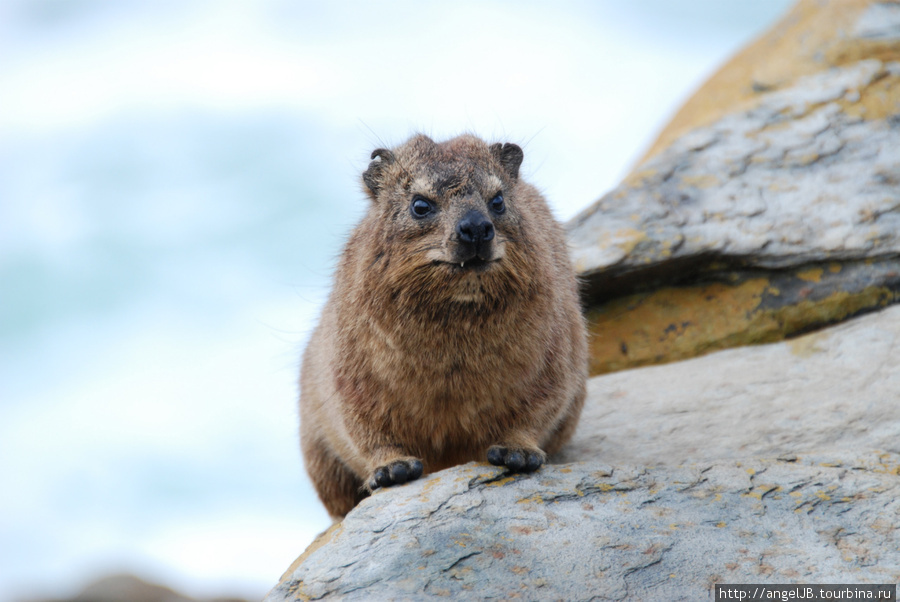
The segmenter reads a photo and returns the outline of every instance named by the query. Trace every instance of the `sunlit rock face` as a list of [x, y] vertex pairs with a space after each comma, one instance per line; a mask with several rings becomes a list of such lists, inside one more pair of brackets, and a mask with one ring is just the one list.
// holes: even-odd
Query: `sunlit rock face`
[[582, 463], [544, 467], [538, 475], [510, 477], [493, 467], [471, 464], [447, 470], [401, 488], [383, 491], [364, 501], [337, 526], [319, 538], [317, 548], [288, 571], [266, 599], [270, 602], [327, 599], [356, 600], [415, 600], [445, 597], [464, 599], [588, 600], [706, 599], [714, 583], [859, 582], [890, 583], [900, 577], [898, 500], [897, 455], [841, 455], [816, 457], [698, 463], [667, 469]]
[[851, 2], [801, 2], [779, 25], [732, 60], [689, 101], [661, 136], [649, 155], [622, 184], [568, 223], [574, 261], [585, 282], [585, 300], [593, 335], [593, 375], [636, 366], [677, 360], [728, 347], [779, 340], [884, 307], [900, 299], [900, 32], [900, 10], [895, 3]]

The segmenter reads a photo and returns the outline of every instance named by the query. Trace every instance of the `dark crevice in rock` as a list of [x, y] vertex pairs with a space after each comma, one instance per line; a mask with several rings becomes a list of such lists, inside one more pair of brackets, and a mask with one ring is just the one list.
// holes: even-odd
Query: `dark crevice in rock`
[[482, 554], [482, 551], [478, 550], [462, 556], [460, 557], [454, 562], [449, 566], [443, 569], [442, 568], [442, 572], [446, 572], [450, 571], [458, 566], [463, 562], [468, 559], [478, 555]]
[[797, 337], [900, 302], [900, 256], [890, 255], [862, 260], [833, 260], [809, 262], [787, 268], [764, 268], [741, 265], [747, 258], [706, 255], [675, 261], [664, 270], [662, 265], [634, 274], [630, 285], [623, 280], [599, 294], [600, 284], [609, 274], [595, 277], [592, 288], [585, 287], [585, 309], [591, 334], [591, 373], [595, 375], [633, 367], [677, 361], [736, 346], [766, 343]]
[[600, 271], [580, 275], [582, 303], [585, 307], [595, 306], [617, 298], [657, 289], [666, 286], [679, 286], [732, 271], [745, 269], [749, 266], [745, 258], [721, 256], [710, 253], [684, 257], [679, 257], [668, 261], [640, 267], [626, 266], [619, 268], [613, 267]]
[[[619, 298], [669, 287], [682, 287], [712, 283], [737, 284], [756, 278], [773, 278], [783, 285], [801, 286], [793, 275], [815, 269], [823, 269], [829, 284], [845, 282], [856, 289], [879, 284], [888, 287], [892, 292], [900, 293], [900, 256], [891, 254], [860, 259], [836, 257], [787, 265], [783, 267], [758, 267], [759, 259], [740, 255], [727, 255], [712, 253], [704, 253], [638, 267], [609, 268], [602, 271], [582, 274], [579, 279], [583, 307], [594, 307]], [[829, 279], [836, 266], [840, 267], [839, 275]]]

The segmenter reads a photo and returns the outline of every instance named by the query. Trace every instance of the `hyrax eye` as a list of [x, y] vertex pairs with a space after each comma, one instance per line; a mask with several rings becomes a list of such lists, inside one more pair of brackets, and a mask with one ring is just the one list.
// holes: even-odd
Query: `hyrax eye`
[[504, 200], [502, 193], [498, 193], [490, 200], [489, 205], [490, 209], [496, 214], [501, 214], [505, 212], [506, 208]]
[[414, 218], [423, 218], [428, 216], [434, 211], [434, 207], [432, 203], [426, 199], [420, 196], [415, 196], [409, 208]]

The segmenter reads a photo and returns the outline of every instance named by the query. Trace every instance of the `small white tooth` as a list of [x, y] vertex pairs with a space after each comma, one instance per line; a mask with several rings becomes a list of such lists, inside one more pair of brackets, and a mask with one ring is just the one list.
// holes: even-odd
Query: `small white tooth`
[[461, 262], [461, 268], [464, 268], [464, 262]]

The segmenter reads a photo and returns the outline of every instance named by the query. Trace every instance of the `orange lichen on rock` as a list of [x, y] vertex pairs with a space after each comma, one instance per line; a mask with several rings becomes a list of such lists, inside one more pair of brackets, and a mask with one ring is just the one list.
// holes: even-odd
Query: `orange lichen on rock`
[[[887, 260], [880, 268], [888, 278], [860, 276], [867, 267], [849, 267], [851, 275], [844, 277], [837, 272], [816, 267], [749, 278], [732, 273], [731, 282], [716, 282], [666, 287], [617, 299], [590, 308], [587, 312], [591, 349], [590, 372], [595, 375], [646, 365], [665, 363], [703, 355], [712, 351], [744, 345], [773, 342], [797, 335], [820, 326], [840, 321], [862, 312], [880, 309], [896, 301], [898, 294], [886, 285], [895, 263]], [[823, 285], [817, 291], [810, 285]], [[858, 284], [868, 278], [870, 284]], [[798, 349], [798, 354], [810, 351]]]
[[[900, 60], [900, 40], [895, 37], [866, 36], [864, 32], [856, 32], [856, 25], [865, 12], [880, 3], [873, 0], [800, 0], [776, 25], [733, 57], [686, 102], [659, 136], [641, 162], [663, 150], [679, 137], [694, 128], [711, 124], [726, 114], [752, 107], [769, 91], [785, 88], [800, 77], [867, 59], [875, 59], [885, 62]], [[867, 89], [851, 93], [844, 102], [847, 112], [868, 119], [883, 117], [896, 112], [898, 99], [897, 74], [881, 79]]]
[[678, 360], [699, 355], [709, 349], [726, 347], [728, 339], [747, 331], [752, 312], [759, 306], [763, 292], [769, 284], [765, 279], [754, 279], [734, 287], [721, 283], [684, 287], [672, 287], [618, 299], [587, 313], [589, 327], [591, 352], [590, 373], [594, 375], [632, 367]]

